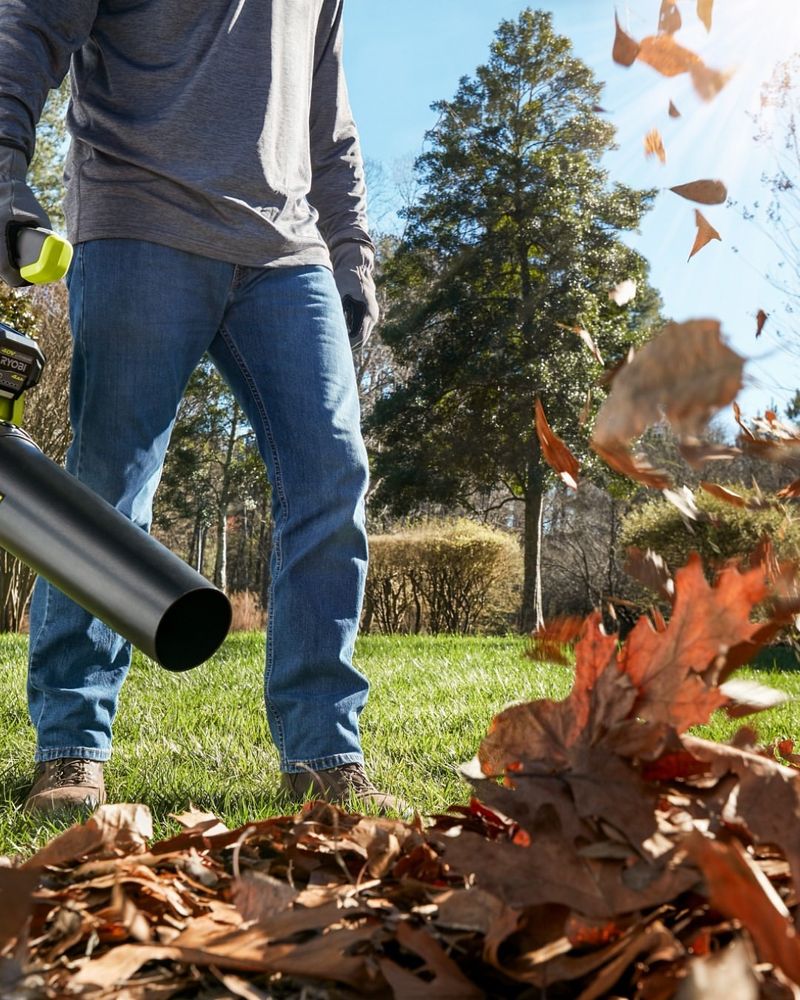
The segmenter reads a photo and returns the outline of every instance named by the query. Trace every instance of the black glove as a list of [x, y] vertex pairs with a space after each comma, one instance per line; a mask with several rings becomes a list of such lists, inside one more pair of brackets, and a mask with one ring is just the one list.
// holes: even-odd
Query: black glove
[[20, 276], [16, 256], [16, 240], [19, 227], [29, 226], [51, 228], [50, 220], [26, 182], [28, 164], [24, 153], [16, 148], [0, 145], [0, 278], [13, 288], [30, 284]]
[[366, 343], [378, 319], [379, 312], [372, 272], [374, 264], [374, 253], [370, 246], [358, 242], [348, 241], [335, 246], [331, 253], [334, 276], [341, 298], [347, 326], [351, 349], [355, 351]]

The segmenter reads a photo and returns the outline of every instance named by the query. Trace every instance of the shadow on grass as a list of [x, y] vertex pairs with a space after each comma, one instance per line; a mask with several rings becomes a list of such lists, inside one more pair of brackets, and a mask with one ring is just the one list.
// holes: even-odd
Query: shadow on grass
[[17, 765], [12, 765], [0, 773], [0, 803], [21, 808], [32, 785], [34, 774], [34, 767], [32, 763], [30, 768]]
[[751, 669], [758, 670], [791, 672], [800, 671], [800, 650], [787, 646], [781, 645], [767, 648], [760, 651], [756, 657], [747, 665]]

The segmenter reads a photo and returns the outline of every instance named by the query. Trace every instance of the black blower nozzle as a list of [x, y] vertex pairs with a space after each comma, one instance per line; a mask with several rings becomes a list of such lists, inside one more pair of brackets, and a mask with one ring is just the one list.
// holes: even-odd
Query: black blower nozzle
[[185, 671], [207, 660], [221, 644], [230, 628], [232, 613], [228, 598], [188, 565], [42, 453], [27, 434], [11, 424], [0, 424], [0, 545], [29, 566], [168, 670]]

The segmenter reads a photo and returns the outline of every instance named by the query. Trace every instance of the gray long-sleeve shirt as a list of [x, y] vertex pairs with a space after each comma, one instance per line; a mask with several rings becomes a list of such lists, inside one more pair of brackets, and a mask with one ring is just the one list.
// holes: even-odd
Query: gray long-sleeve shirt
[[328, 248], [348, 240], [368, 243], [362, 156], [350, 109], [342, 64], [342, 0], [0, 0], [0, 143], [13, 145], [32, 155], [36, 125], [49, 89], [58, 86], [71, 65], [72, 98], [67, 121], [72, 140], [65, 171], [67, 232], [72, 242], [115, 237], [144, 239], [243, 265], [329, 264]]

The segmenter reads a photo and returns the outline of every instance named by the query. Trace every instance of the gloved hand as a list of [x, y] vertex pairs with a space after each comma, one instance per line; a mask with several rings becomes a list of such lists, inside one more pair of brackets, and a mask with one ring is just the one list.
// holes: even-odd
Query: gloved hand
[[30, 284], [20, 276], [16, 259], [16, 239], [19, 228], [27, 225], [51, 228], [49, 218], [26, 183], [28, 162], [22, 151], [12, 147], [0, 145], [0, 278], [13, 288]]
[[374, 264], [374, 252], [368, 245], [352, 241], [347, 241], [336, 246], [331, 252], [331, 256], [335, 281], [341, 297], [349, 336], [351, 349], [355, 351], [366, 343], [378, 319], [379, 312], [372, 272]]

